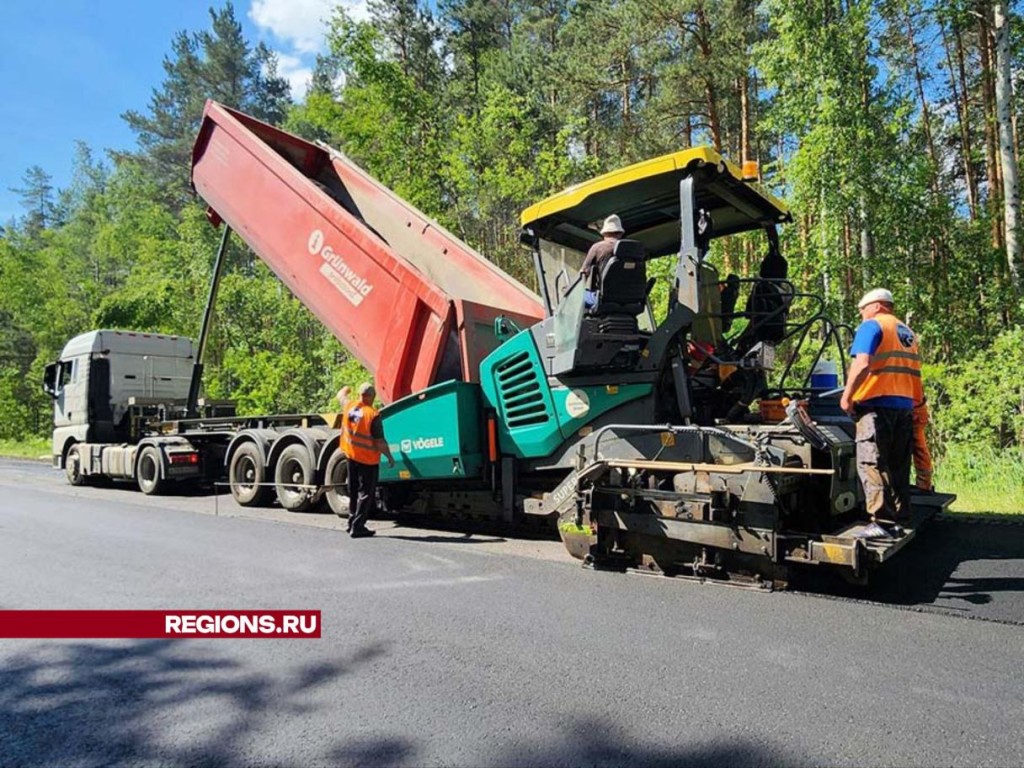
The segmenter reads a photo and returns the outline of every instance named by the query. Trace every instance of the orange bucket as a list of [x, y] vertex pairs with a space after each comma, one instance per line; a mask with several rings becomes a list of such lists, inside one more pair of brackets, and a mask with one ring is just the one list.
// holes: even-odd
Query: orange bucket
[[777, 423], [783, 420], [786, 416], [785, 406], [788, 404], [788, 398], [781, 398], [777, 399], [763, 399], [759, 401], [759, 408], [762, 419], [765, 423]]

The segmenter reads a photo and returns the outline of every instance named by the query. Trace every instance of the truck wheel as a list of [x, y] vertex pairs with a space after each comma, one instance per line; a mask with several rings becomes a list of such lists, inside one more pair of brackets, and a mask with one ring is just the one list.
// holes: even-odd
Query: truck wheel
[[166, 481], [161, 476], [160, 468], [161, 460], [159, 450], [153, 446], [146, 446], [141, 451], [137, 465], [137, 483], [141, 491], [147, 495], [156, 495], [162, 493], [166, 486]]
[[325, 472], [325, 483], [327, 487], [325, 493], [326, 500], [331, 510], [340, 517], [345, 518], [349, 517], [350, 508], [349, 503], [349, 497], [347, 493], [347, 460], [340, 448], [334, 451], [329, 460]]
[[233, 455], [229, 467], [229, 479], [232, 497], [240, 506], [267, 506], [272, 499], [273, 488], [259, 485], [264, 479], [265, 464], [259, 448], [253, 443], [247, 442], [240, 446]]
[[315, 482], [313, 462], [305, 446], [301, 444], [294, 444], [284, 448], [277, 461], [275, 468], [275, 484], [277, 496], [282, 507], [290, 511], [299, 512], [309, 511], [313, 506], [315, 489], [301, 486], [313, 486]]
[[87, 484], [88, 477], [82, 473], [82, 461], [79, 446], [73, 445], [69, 449], [65, 457], [65, 472], [68, 483], [73, 486], [83, 486]]

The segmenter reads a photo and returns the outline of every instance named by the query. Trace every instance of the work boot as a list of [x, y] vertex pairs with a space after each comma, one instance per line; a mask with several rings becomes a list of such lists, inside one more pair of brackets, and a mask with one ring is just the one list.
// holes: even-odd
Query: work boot
[[871, 539], [894, 538], [892, 533], [877, 522], [872, 521], [860, 531], [854, 534], [855, 538]]
[[351, 538], [358, 538], [371, 537], [375, 535], [375, 531], [369, 529], [364, 527], [353, 530], [349, 533]]

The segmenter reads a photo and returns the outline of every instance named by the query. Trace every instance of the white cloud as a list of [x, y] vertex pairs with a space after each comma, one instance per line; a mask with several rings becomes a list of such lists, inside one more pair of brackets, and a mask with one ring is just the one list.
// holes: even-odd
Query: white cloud
[[248, 15], [278, 57], [278, 74], [290, 83], [292, 99], [303, 101], [310, 86], [315, 55], [324, 51], [326, 26], [336, 7], [343, 7], [350, 17], [357, 21], [364, 21], [369, 18], [367, 0], [283, 0], [252, 0]]
[[324, 46], [324, 31], [335, 7], [341, 4], [353, 19], [360, 21], [368, 19], [366, 0], [343, 0], [339, 3], [335, 0], [253, 0], [248, 16], [262, 30], [268, 31], [279, 40], [290, 45], [296, 54], [311, 55], [322, 51]]
[[276, 51], [277, 59], [277, 71], [279, 76], [287, 80], [290, 85], [292, 98], [297, 101], [303, 101], [311, 83], [312, 69], [300, 57]]

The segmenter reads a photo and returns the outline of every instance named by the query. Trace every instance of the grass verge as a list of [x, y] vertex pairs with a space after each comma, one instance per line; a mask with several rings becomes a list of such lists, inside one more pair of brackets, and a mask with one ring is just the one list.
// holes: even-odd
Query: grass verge
[[28, 438], [23, 440], [16, 440], [0, 439], [0, 456], [17, 458], [50, 460], [51, 444], [50, 439], [42, 438]]
[[957, 499], [950, 508], [950, 512], [962, 512], [1008, 514], [1024, 514], [1024, 450], [1019, 448], [1000, 451], [986, 447], [959, 445], [950, 445], [941, 459], [936, 462], [935, 482], [937, 490], [957, 494]]

